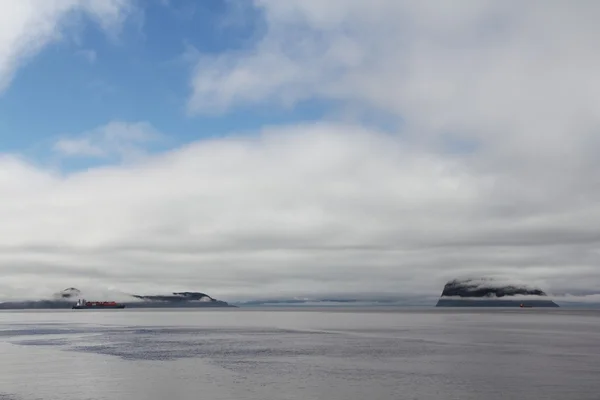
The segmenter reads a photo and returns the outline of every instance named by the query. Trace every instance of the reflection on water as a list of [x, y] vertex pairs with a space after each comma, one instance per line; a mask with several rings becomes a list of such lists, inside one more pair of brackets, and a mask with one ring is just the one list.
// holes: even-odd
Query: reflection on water
[[68, 311], [47, 312], [0, 312], [0, 400], [61, 399], [324, 399], [332, 400], [392, 399], [597, 399], [600, 392], [600, 342], [597, 337], [600, 326], [600, 314], [592, 311], [581, 312], [534, 310], [420, 310], [389, 312], [367, 311], [356, 312], [320, 311], [177, 310], [161, 311], [137, 310], [77, 312]]

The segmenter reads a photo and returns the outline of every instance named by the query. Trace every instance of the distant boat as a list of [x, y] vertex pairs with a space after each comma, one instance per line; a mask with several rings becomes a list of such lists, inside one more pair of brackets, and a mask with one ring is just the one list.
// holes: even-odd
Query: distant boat
[[526, 305], [522, 303], [520, 304], [520, 308], [532, 308], [534, 307], [530, 305]]
[[73, 305], [72, 309], [121, 309], [126, 308], [124, 304], [117, 303], [113, 301], [87, 301], [84, 299], [79, 299], [75, 305]]

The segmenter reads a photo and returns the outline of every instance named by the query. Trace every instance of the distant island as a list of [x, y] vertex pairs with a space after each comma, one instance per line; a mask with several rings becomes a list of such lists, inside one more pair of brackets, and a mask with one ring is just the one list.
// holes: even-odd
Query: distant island
[[[223, 307], [236, 307], [224, 301], [215, 299], [205, 293], [197, 292], [172, 292], [174, 293], [164, 295], [160, 294], [154, 295], [119, 295], [126, 298], [124, 301], [119, 301], [119, 303], [124, 304], [126, 308], [200, 308]], [[70, 309], [77, 300], [87, 297], [79, 290], [75, 288], [68, 288], [54, 295], [52, 299], [29, 300], [0, 302], [0, 309]], [[90, 298], [86, 300], [97, 300]]]
[[435, 307], [560, 307], [549, 298], [545, 292], [537, 288], [530, 288], [526, 286], [518, 284], [509, 284], [501, 282], [491, 278], [480, 278], [476, 279], [456, 279], [447, 283], [444, 288], [440, 298]]

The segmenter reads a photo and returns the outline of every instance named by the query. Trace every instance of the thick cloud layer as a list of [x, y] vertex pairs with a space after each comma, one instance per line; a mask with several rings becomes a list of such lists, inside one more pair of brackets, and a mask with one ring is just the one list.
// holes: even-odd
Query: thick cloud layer
[[[134, 163], [67, 174], [52, 172], [9, 155], [0, 158], [0, 234], [1, 296], [10, 297], [27, 290], [43, 295], [67, 286], [114, 286], [123, 291], [200, 290], [223, 300], [359, 293], [392, 293], [408, 297], [427, 294], [437, 298], [445, 282], [459, 276], [498, 276], [523, 281], [552, 294], [572, 293], [571, 299], [600, 292], [599, 243], [600, 194], [597, 155], [600, 148], [600, 57], [596, 51], [598, 3], [464, 1], [433, 7], [395, 0], [362, 1], [256, 0], [266, 22], [265, 34], [250, 51], [201, 58], [191, 80], [193, 92], [188, 105], [190, 113], [225, 113], [234, 107], [262, 104], [284, 107], [315, 98], [333, 102], [337, 112], [328, 122], [269, 128], [255, 136], [233, 137], [200, 142]], [[374, 113], [387, 115], [400, 129], [384, 133], [349, 121]], [[57, 149], [74, 149], [63, 144], [91, 144], [86, 140], [57, 143]]]
[[[478, 183], [457, 163], [414, 152], [395, 137], [345, 126], [308, 125], [286, 130], [268, 131], [256, 138], [233, 138], [201, 142], [131, 167], [109, 167], [63, 176], [42, 171], [13, 158], [2, 159], [0, 190], [4, 199], [1, 216], [2, 258], [4, 272], [17, 278], [29, 273], [55, 285], [85, 278], [106, 282], [116, 282], [128, 288], [140, 281], [146, 284], [168, 282], [174, 285], [198, 286], [209, 293], [309, 292], [399, 290], [398, 282], [410, 282], [419, 272], [409, 263], [424, 262], [417, 254], [440, 242], [455, 218], [476, 218], [469, 209], [476, 199]], [[473, 233], [463, 230], [453, 232], [456, 241], [467, 240]], [[372, 282], [364, 282], [363, 276], [372, 276]]]
[[3, 293], [10, 294], [10, 288], [53, 292], [64, 286], [114, 285], [120, 290], [132, 292], [195, 288], [224, 299], [302, 294], [395, 293], [409, 296], [426, 293], [437, 295], [447, 279], [462, 274], [503, 274], [559, 291], [574, 288], [593, 288], [596, 238], [582, 219], [579, 226], [562, 215], [539, 211], [499, 212], [507, 204], [520, 204], [520, 193], [499, 197], [491, 177], [473, 173], [461, 161], [420, 152], [393, 135], [338, 125], [324, 124], [267, 131], [257, 138], [240, 137], [200, 142], [132, 166], [102, 168], [66, 175], [44, 171], [8, 156], [0, 160], [0, 192], [2, 196], [0, 235], [2, 239]]

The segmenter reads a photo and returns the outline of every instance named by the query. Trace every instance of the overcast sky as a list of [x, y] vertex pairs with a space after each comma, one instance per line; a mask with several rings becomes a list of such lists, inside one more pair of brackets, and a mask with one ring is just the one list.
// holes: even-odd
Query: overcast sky
[[552, 294], [591, 295], [600, 293], [600, 54], [598, 50], [600, 3], [593, 1], [549, 1], [253, 0], [87, 0], [0, 0], [0, 298], [47, 295], [70, 286], [142, 292], [197, 290], [225, 300], [296, 296], [326, 296], [343, 293], [438, 296], [445, 282], [457, 276], [502, 276], [537, 286]]

